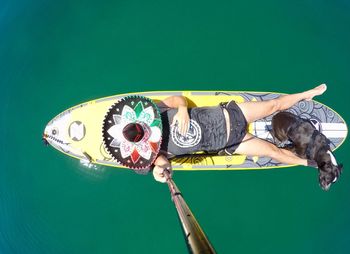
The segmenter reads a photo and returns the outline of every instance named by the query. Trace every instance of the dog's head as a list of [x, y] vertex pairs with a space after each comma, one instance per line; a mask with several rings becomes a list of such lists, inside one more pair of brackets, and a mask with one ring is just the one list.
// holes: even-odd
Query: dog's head
[[335, 158], [332, 152], [330, 150], [326, 152], [324, 156], [324, 160], [318, 165], [319, 173], [319, 183], [322, 189], [326, 191], [328, 191], [331, 185], [337, 181], [342, 171], [343, 165], [337, 163]]

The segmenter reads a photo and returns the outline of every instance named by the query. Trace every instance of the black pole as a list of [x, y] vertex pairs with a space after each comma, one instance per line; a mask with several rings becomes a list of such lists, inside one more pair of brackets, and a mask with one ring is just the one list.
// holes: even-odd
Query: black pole
[[190, 209], [186, 203], [180, 191], [174, 182], [167, 170], [163, 170], [166, 177], [168, 186], [180, 220], [189, 252], [194, 254], [205, 253], [211, 254], [211, 253], [215, 254], [216, 253], [214, 249], [210, 243]]

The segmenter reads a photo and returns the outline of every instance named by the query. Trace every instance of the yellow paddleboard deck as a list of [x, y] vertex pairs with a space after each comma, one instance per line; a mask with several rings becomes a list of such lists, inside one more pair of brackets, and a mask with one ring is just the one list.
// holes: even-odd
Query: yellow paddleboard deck
[[[148, 97], [157, 102], [167, 97], [175, 95], [181, 95], [186, 97], [189, 103], [189, 107], [211, 106], [215, 106], [222, 102], [233, 100], [239, 103], [246, 101], [261, 101], [276, 98], [283, 94], [277, 93], [251, 92], [242, 92], [224, 91], [220, 92], [210, 91], [189, 91], [183, 92], [163, 91], [161, 92], [152, 92], [132, 93], [112, 96], [94, 100], [80, 104], [64, 111], [51, 120], [46, 127], [44, 133], [48, 142], [56, 149], [70, 156], [90, 163], [123, 168], [122, 166], [115, 161], [113, 159], [106, 150], [103, 142], [102, 131], [103, 120], [110, 107], [122, 97], [130, 95], [140, 95]], [[255, 169], [262, 169], [291, 166], [282, 164], [265, 157], [250, 157], [239, 155], [227, 156], [223, 156], [200, 154], [190, 156], [172, 159], [173, 170], [232, 170]], [[315, 101], [302, 101], [292, 107], [289, 111], [304, 118], [310, 119], [320, 126], [321, 132], [330, 139], [332, 151], [337, 148], [345, 141], [347, 134], [347, 127], [345, 122], [339, 114], [327, 106]], [[270, 133], [272, 116], [270, 116], [250, 124], [248, 130], [254, 135], [267, 140], [273, 143], [273, 139]]]

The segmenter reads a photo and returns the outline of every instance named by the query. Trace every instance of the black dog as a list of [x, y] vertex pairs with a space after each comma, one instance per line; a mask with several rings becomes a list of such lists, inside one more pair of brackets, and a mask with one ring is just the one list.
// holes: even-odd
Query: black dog
[[306, 159], [310, 162], [316, 162], [319, 173], [319, 181], [320, 185], [323, 190], [328, 190], [332, 183], [336, 182], [341, 173], [343, 165], [341, 164], [338, 165], [329, 145], [330, 141], [321, 133], [315, 127], [310, 121], [301, 118], [289, 112], [278, 112], [272, 119], [272, 135], [281, 142], [289, 141], [292, 143], [284, 148], [292, 151], [300, 157]]

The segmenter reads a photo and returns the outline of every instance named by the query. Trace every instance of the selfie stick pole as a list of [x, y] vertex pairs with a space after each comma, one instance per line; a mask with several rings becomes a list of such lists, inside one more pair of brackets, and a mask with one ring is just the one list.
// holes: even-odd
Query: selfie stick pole
[[180, 220], [184, 234], [188, 249], [189, 249], [190, 253], [216, 253], [199, 224], [186, 203], [180, 191], [174, 182], [169, 173], [170, 172], [164, 169], [165, 178], [166, 176], [168, 186]]

